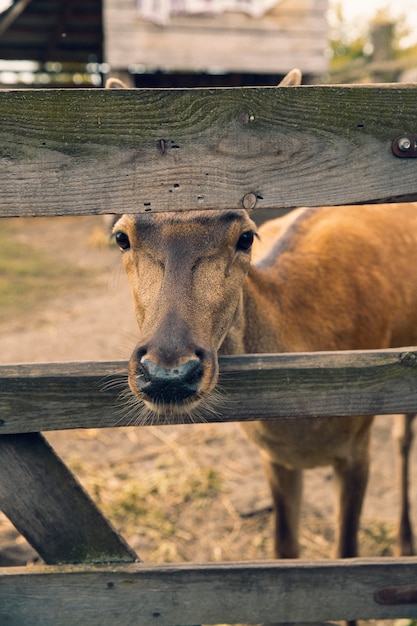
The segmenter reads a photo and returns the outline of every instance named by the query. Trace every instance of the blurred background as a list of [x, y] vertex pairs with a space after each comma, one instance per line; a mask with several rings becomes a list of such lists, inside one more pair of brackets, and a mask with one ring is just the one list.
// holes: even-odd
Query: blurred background
[[292, 67], [300, 67], [306, 83], [416, 81], [417, 39], [417, 3], [412, 0], [205, 0], [16, 0], [0, 0], [0, 87], [101, 87], [107, 75], [118, 76], [133, 87], [198, 87], [261, 85], [275, 85]]

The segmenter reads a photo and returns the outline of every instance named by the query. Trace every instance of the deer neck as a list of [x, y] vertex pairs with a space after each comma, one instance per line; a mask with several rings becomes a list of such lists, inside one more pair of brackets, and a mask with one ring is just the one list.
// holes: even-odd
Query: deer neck
[[271, 289], [270, 282], [263, 271], [257, 269], [252, 266], [246, 279], [233, 321], [219, 352], [224, 355], [231, 354], [260, 353], [281, 351], [279, 339], [279, 301], [275, 296], [273, 306], [273, 320], [271, 316]]

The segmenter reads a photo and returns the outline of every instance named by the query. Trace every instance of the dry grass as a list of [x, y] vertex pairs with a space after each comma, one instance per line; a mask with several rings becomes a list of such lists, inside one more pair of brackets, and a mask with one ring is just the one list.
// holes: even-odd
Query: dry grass
[[[70, 452], [66, 461], [101, 509], [144, 560], [150, 563], [204, 560], [217, 561], [259, 557], [259, 550], [266, 557], [270, 548], [269, 514], [262, 514], [259, 519], [243, 519], [233, 502], [232, 463], [219, 463], [220, 447], [216, 449], [216, 425], [165, 428], [153, 427], [138, 430], [120, 429], [112, 432], [112, 438], [126, 448], [124, 437], [129, 437], [136, 452], [119, 457], [115, 462], [97, 465], [96, 461]], [[241, 543], [245, 537], [249, 538], [245, 556], [241, 554]], [[260, 536], [258, 527], [261, 517], [264, 525], [264, 537]], [[254, 529], [246, 534], [245, 527]], [[88, 433], [81, 433], [80, 437], [86, 437]], [[107, 433], [99, 433], [105, 438]]]
[[[80, 446], [60, 441], [58, 433], [49, 435], [55, 448], [62, 452], [66, 461], [101, 509], [145, 562], [149, 563], [265, 559], [272, 556], [272, 516], [269, 493], [258, 456], [235, 425], [206, 424], [177, 427], [153, 427], [138, 429], [118, 429], [103, 431], [79, 431], [77, 440]], [[304, 507], [301, 529], [301, 545], [303, 558], [328, 558], [332, 556], [334, 543], [334, 526], [332, 517], [310, 507]], [[395, 535], [394, 525], [381, 520], [363, 518], [360, 534], [361, 556], [389, 556], [394, 553]], [[96, 447], [99, 439], [107, 450], [114, 447], [107, 457], [90, 457], [88, 444]], [[248, 492], [248, 467], [252, 468], [249, 481], [254, 490]]]
[[5, 323], [16, 315], [23, 317], [32, 314], [34, 309], [45, 304], [50, 299], [67, 292], [81, 282], [88, 283], [90, 272], [74, 263], [66, 262], [56, 257], [53, 252], [31, 245], [30, 241], [22, 237], [24, 222], [16, 219], [2, 219], [0, 225], [0, 323]]

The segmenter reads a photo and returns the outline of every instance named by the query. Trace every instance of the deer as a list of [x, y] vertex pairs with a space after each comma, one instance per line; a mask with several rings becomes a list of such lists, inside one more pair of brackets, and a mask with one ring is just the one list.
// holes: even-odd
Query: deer
[[[257, 227], [245, 208], [132, 214], [123, 214], [113, 226], [113, 236], [121, 251], [122, 261], [130, 286], [138, 328], [138, 342], [129, 360], [128, 384], [137, 409], [137, 422], [151, 423], [153, 416], [185, 415], [197, 420], [204, 410], [216, 410], [219, 355], [381, 349], [417, 344], [417, 265], [414, 261], [417, 244], [417, 203], [327, 207], [302, 207]], [[271, 405], [271, 419], [239, 423], [260, 452], [274, 505], [274, 554], [276, 558], [296, 558], [300, 556], [299, 525], [303, 470], [329, 465], [334, 469], [336, 492], [336, 527], [335, 558], [346, 558], [358, 555], [358, 527], [369, 474], [371, 425], [375, 416], [300, 418], [296, 420], [277, 420]], [[402, 459], [402, 491], [407, 489], [412, 416], [397, 416], [395, 432]], [[399, 543], [401, 555], [413, 552], [407, 493], [403, 493]], [[283, 86], [293, 85], [294, 73]]]
[[[198, 415], [199, 406], [215, 403], [219, 355], [373, 349], [414, 345], [417, 340], [417, 264], [412, 263], [417, 244], [417, 203], [404, 204], [301, 208], [257, 228], [245, 209], [176, 212], [122, 216], [113, 227], [114, 237], [122, 253], [122, 260], [131, 288], [139, 333], [138, 342], [129, 361], [129, 385], [142, 411], [142, 421], [153, 415]], [[372, 416], [285, 420], [273, 419], [241, 423], [242, 428], [260, 450], [271, 489], [275, 512], [275, 557], [292, 559], [299, 556], [298, 531], [303, 469], [331, 465], [335, 472], [337, 491], [337, 557], [356, 557], [358, 528], [369, 470], [369, 446]]]

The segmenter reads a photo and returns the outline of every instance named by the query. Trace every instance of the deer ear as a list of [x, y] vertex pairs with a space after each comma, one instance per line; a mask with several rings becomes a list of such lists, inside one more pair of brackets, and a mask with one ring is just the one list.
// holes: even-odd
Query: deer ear
[[107, 89], [126, 89], [128, 88], [124, 82], [117, 78], [110, 78], [106, 80], [105, 87]]
[[301, 71], [297, 68], [294, 68], [284, 77], [278, 85], [278, 87], [298, 86], [301, 85], [302, 79], [302, 75]]

